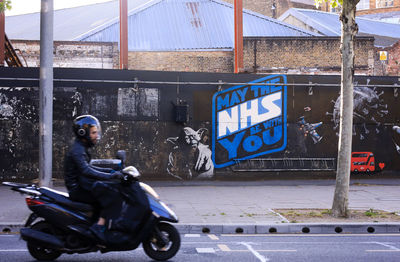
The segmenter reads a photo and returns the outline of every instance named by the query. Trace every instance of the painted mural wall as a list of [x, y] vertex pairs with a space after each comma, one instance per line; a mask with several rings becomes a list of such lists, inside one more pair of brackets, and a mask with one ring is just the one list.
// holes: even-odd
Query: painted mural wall
[[[145, 179], [182, 180], [228, 178], [234, 179], [242, 173], [257, 174], [258, 178], [272, 174], [288, 174], [294, 177], [302, 171], [312, 175], [321, 172], [333, 173], [336, 168], [337, 149], [340, 115], [340, 76], [226, 74], [80, 69], [54, 69], [53, 155], [53, 178], [63, 178], [64, 156], [73, 138], [71, 127], [72, 119], [81, 114], [93, 114], [102, 122], [103, 138], [92, 154], [96, 158], [114, 158], [117, 150], [126, 150], [128, 163], [137, 166]], [[354, 115], [352, 172], [370, 172], [375, 174], [394, 173], [400, 170], [400, 98], [398, 92], [399, 79], [391, 77], [357, 77], [354, 92]], [[38, 177], [38, 111], [39, 102], [38, 83], [39, 72], [38, 68], [1, 68], [0, 76], [0, 179], [30, 180]], [[135, 79], [143, 82], [133, 83]]]

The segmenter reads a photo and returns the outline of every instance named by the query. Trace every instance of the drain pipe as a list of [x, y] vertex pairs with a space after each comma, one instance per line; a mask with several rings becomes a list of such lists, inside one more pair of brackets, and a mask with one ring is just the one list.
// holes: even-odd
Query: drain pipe
[[238, 73], [243, 72], [243, 5], [242, 0], [235, 0], [234, 5], [234, 19], [235, 27], [234, 25], [235, 35], [235, 41], [234, 54], [235, 64], [234, 73]]
[[[0, 67], [4, 67], [5, 57], [5, 8], [6, 10], [5, 6], [3, 11], [0, 10]], [[0, 0], [0, 3], [4, 2], [2, 1], [4, 0]]]
[[128, 38], [127, 11], [128, 7], [127, 0], [119, 0], [120, 14], [120, 69], [128, 69]]

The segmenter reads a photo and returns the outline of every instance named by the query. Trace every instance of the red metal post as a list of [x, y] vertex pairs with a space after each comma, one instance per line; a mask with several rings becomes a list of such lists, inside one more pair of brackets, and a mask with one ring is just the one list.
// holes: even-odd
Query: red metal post
[[235, 28], [235, 41], [234, 54], [235, 64], [234, 73], [238, 73], [243, 72], [243, 5], [242, 0], [235, 0], [234, 5], [234, 18]]
[[[2, 67], [4, 66], [5, 56], [5, 16], [4, 11], [2, 12], [0, 12], [0, 67]], [[0, 2], [3, 2], [3, 0], [0, 0]]]
[[128, 9], [127, 0], [119, 0], [120, 12], [120, 69], [128, 69], [128, 30], [127, 19], [128, 21], [127, 11]]

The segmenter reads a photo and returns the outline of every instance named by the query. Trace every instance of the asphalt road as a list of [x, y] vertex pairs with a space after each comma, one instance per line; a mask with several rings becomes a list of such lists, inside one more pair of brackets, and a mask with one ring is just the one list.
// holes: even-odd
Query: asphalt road
[[[253, 261], [257, 262], [276, 261], [330, 261], [334, 262], [341, 261], [363, 261], [399, 261], [400, 253], [400, 234], [348, 235], [279, 235], [241, 235], [235, 234], [223, 235], [187, 234], [182, 236], [182, 243], [180, 251], [171, 261], [179, 262], [230, 261]], [[152, 261], [145, 254], [141, 247], [134, 251], [124, 252], [112, 252], [104, 254], [99, 253], [67, 255], [63, 254], [57, 261], [138, 261]], [[18, 234], [6, 235], [0, 233], [0, 261], [17, 261], [22, 262], [35, 260], [29, 255], [24, 241], [20, 239]]]

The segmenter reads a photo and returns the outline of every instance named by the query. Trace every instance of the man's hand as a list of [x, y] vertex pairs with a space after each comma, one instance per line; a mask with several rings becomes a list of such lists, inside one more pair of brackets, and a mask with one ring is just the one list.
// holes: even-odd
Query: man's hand
[[124, 175], [119, 171], [115, 171], [117, 172], [113, 172], [111, 175], [111, 178], [114, 179], [123, 179], [124, 177]]

